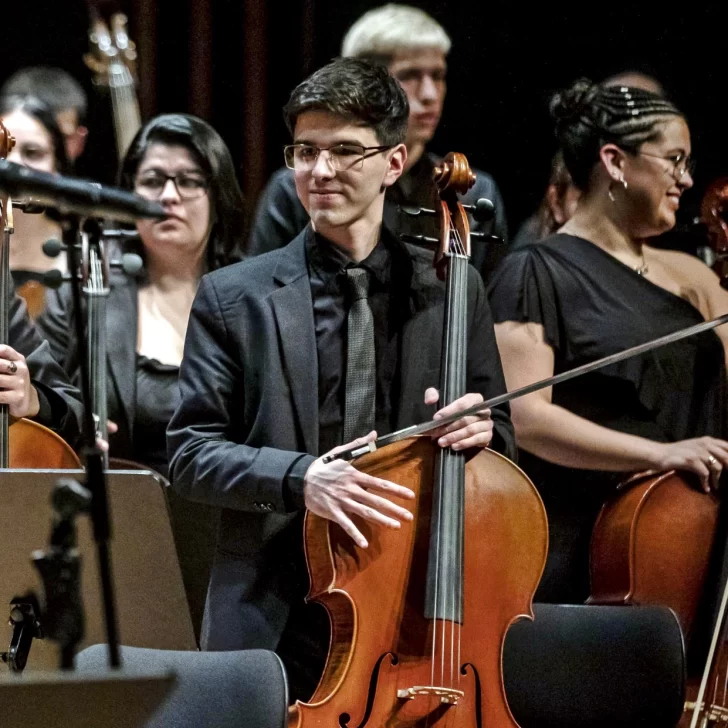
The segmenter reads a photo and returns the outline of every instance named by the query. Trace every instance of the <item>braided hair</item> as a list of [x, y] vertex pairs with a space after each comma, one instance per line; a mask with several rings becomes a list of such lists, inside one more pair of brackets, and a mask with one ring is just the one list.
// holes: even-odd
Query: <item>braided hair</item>
[[566, 166], [576, 186], [583, 190], [587, 188], [590, 174], [599, 157], [599, 151], [605, 144], [612, 143], [624, 150], [635, 154], [644, 143], [658, 139], [660, 134], [659, 125], [672, 117], [684, 115], [671, 101], [662, 96], [639, 88], [624, 86], [602, 86], [583, 78], [576, 81], [568, 88], [555, 94], [550, 101], [550, 112], [555, 124], [555, 129], [563, 154]]

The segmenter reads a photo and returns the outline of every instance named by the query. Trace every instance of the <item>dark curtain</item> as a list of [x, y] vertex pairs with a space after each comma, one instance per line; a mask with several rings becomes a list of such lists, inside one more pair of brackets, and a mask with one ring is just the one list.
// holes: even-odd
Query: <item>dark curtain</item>
[[[542, 194], [554, 146], [547, 110], [549, 93], [579, 76], [601, 78], [627, 68], [640, 68], [656, 75], [688, 114], [698, 166], [696, 188], [686, 196], [681, 215], [685, 220], [695, 214], [705, 184], [728, 171], [726, 121], [719, 111], [725, 104], [725, 2], [693, 3], [672, 11], [666, 4], [614, 2], [598, 6], [572, 2], [536, 5], [516, 2], [456, 3], [439, 0], [420, 0], [416, 3], [437, 18], [452, 35], [448, 97], [443, 121], [432, 146], [437, 152], [465, 151], [471, 163], [492, 173], [502, 188], [512, 226], [529, 214]], [[179, 0], [127, 0], [103, 5], [119, 7], [129, 15], [131, 35], [138, 45], [139, 96], [145, 118], [158, 112], [187, 111], [207, 119], [219, 130], [231, 148], [248, 204], [252, 206], [268, 175], [282, 163], [281, 147], [288, 137], [280, 112], [292, 88], [310, 72], [337, 54], [344, 31], [364, 11], [378, 4], [369, 0]], [[0, 81], [23, 64], [50, 63], [62, 66], [81, 79], [91, 95], [89, 152], [79, 166], [79, 173], [111, 182], [115, 166], [108, 99], [93, 87], [81, 57], [87, 46], [87, 11], [83, 0], [45, 1], [9, 4], [0, 42]]]

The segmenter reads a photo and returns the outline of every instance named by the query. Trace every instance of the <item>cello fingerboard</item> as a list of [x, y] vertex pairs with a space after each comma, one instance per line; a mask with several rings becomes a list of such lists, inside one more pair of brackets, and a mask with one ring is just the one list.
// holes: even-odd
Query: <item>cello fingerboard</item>
[[[463, 623], [463, 528], [465, 460], [463, 454], [447, 448], [439, 452], [436, 460], [433, 490], [432, 526], [430, 540], [426, 589], [425, 616], [429, 619], [437, 619]], [[461, 255], [452, 255], [449, 260], [445, 312], [446, 321], [442, 352], [440, 390], [442, 403], [447, 404], [464, 395], [466, 387], [467, 333], [467, 289], [468, 257]]]

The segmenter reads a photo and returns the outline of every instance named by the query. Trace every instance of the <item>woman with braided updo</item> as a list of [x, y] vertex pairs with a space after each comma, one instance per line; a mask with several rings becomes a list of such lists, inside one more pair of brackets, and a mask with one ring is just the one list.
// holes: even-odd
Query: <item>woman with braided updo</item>
[[[692, 185], [691, 142], [686, 119], [670, 101], [644, 90], [625, 86], [605, 87], [581, 80], [552, 98], [551, 111], [567, 168], [582, 193], [573, 216], [553, 236], [508, 255], [495, 277], [489, 294], [508, 389], [516, 388], [727, 312], [728, 293], [720, 287], [718, 277], [697, 258], [648, 246], [647, 240], [672, 228], [682, 193]], [[522, 465], [539, 489], [548, 512], [551, 544], [546, 569], [536, 600], [581, 603], [589, 594], [588, 554], [591, 532], [600, 507], [628, 471], [681, 469], [695, 473], [706, 490], [716, 486], [722, 469], [728, 465], [725, 352], [728, 334], [720, 328], [557, 386], [516, 400], [511, 405]]]

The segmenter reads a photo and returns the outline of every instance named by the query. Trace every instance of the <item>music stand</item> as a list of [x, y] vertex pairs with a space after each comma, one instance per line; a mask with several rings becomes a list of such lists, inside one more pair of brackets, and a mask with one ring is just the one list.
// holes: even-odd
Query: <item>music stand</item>
[[[159, 476], [149, 471], [108, 471], [108, 482], [112, 525], [114, 532], [114, 577], [116, 585], [120, 635], [124, 645], [159, 649], [196, 650], [197, 646], [171, 529], [163, 483]], [[40, 580], [31, 563], [31, 552], [46, 545], [51, 516], [49, 504], [54, 483], [60, 477], [82, 477], [82, 471], [54, 470], [0, 470], [0, 620], [4, 621], [9, 611], [10, 600], [31, 590], [40, 593]], [[81, 584], [86, 621], [86, 635], [79, 648], [106, 641], [91, 524], [87, 515], [78, 517], [78, 545], [83, 558]], [[35, 640], [30, 651], [27, 670], [52, 669], [57, 665], [56, 646], [45, 640]], [[6, 650], [10, 640], [10, 628], [4, 637], [0, 629], [0, 651]]]
[[141, 675], [131, 675], [111, 670], [107, 675], [87, 675], [71, 672], [39, 673], [24, 676], [0, 675], [0, 706], [3, 716], [3, 725], [27, 728], [94, 728], [107, 725], [116, 728], [137, 728], [143, 726], [169, 693], [175, 682], [173, 673], [160, 672]]

